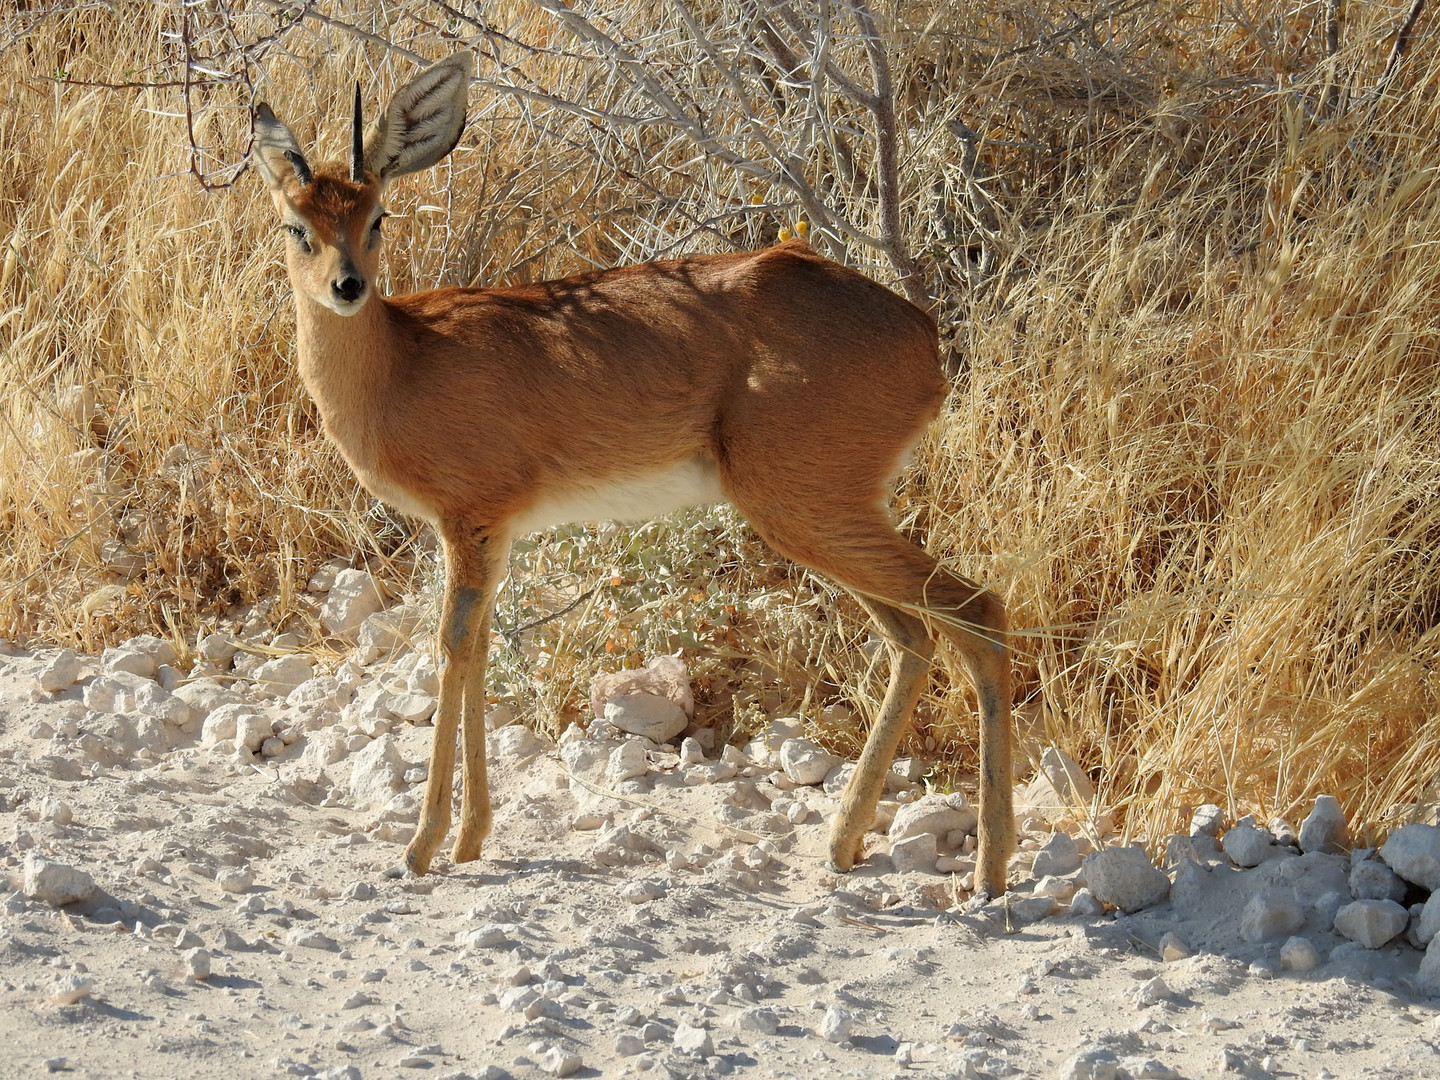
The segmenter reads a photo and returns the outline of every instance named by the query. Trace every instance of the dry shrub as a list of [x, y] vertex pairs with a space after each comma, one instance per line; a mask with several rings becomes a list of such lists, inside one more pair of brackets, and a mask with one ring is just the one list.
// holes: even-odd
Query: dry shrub
[[[904, 245], [919, 259], [943, 332], [964, 366], [949, 408], [902, 485], [899, 515], [938, 555], [1004, 594], [1016, 629], [1017, 706], [1027, 750], [1055, 741], [1092, 771], [1133, 832], [1155, 836], [1200, 801], [1292, 817], [1318, 791], [1336, 792], [1353, 814], [1379, 824], [1430, 798], [1437, 767], [1437, 376], [1436, 56], [1423, 20], [1405, 62], [1389, 66], [1400, 8], [1357, 5], [1328, 56], [1324, 3], [1195, 8], [1118, 2], [1090, 8], [925, 0], [882, 11], [899, 108]], [[879, 235], [872, 120], [841, 93], [826, 98], [819, 137], [795, 145], [802, 185], [746, 174], [661, 125], [616, 125], [601, 115], [636, 101], [623, 71], [532, 3], [488, 5], [485, 24], [440, 4], [312, 5], [329, 23], [258, 2], [13, 12], [0, 33], [0, 561], [0, 632], [95, 647], [143, 628], [186, 641], [220, 622], [316, 630], [306, 577], [332, 554], [375, 565], [399, 591], [428, 589], [434, 541], [367, 500], [327, 445], [292, 369], [293, 326], [270, 205], [241, 165], [255, 93], [328, 155], [342, 148], [355, 77], [374, 103], [414, 69], [401, 50], [437, 58], [464, 41], [482, 55], [467, 136], [452, 160], [393, 194], [385, 288], [524, 281], [658, 253], [763, 244], [807, 213], [805, 184], [860, 233]], [[849, 599], [771, 558], [729, 514], [713, 510], [633, 530], [574, 528], [519, 547], [500, 611], [495, 690], [557, 726], [582, 706], [593, 670], [684, 647], [710, 715], [747, 724], [761, 714], [802, 710], [833, 745], [853, 750], [863, 732], [836, 704], [868, 712], [883, 690], [884, 662]], [[707, 104], [728, 100], [674, 4], [585, 9], [618, 42], [659, 42], [651, 70]], [[947, 669], [922, 707], [913, 744], [946, 780], [973, 761], [972, 698], [964, 677]], [[780, 79], [762, 116], [706, 107], [715, 132], [763, 164], [756, 131], [789, 140], [798, 91]], [[816, 218], [816, 244], [894, 284], [890, 254]], [[754, 16], [755, 5], [712, 3], [689, 13], [717, 39]], [[863, 71], [863, 39], [836, 36], [836, 62]], [[584, 98], [592, 115], [556, 106]]]

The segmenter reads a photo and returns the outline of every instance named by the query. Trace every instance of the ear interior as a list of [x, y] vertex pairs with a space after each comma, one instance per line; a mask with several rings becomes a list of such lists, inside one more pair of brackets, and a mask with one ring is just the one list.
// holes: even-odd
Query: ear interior
[[288, 128], [276, 118], [269, 106], [262, 102], [257, 106], [254, 117], [255, 142], [253, 155], [266, 185], [273, 190], [281, 190], [287, 178], [294, 177], [302, 184], [309, 182], [310, 170], [298, 142]]
[[372, 124], [364, 139], [364, 161], [366, 169], [379, 175], [383, 181], [430, 167], [444, 158], [456, 145], [463, 130], [472, 62], [469, 52], [460, 52], [429, 67], [398, 91], [383, 115]]

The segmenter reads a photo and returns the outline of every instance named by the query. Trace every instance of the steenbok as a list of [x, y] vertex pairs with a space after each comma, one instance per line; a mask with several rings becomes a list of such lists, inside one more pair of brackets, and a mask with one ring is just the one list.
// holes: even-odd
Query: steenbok
[[512, 288], [446, 288], [393, 298], [377, 291], [385, 185], [440, 162], [455, 146], [463, 129], [471, 62], [465, 53], [432, 65], [397, 93], [385, 113], [362, 135], [358, 86], [349, 163], [311, 166], [294, 136], [263, 103], [255, 111], [255, 159], [281, 218], [297, 312], [299, 371], [335, 444], [366, 489], [398, 510], [432, 522], [443, 544], [446, 578], [439, 638], [444, 663], [427, 787], [417, 833], [404, 854], [407, 868], [423, 875], [449, 827], [457, 729], [463, 727], [463, 801], [453, 861], [475, 860], [491, 825], [483, 713], [491, 612], [514, 537], [566, 521], [644, 520], [686, 505], [730, 501], [775, 550], [850, 589], [886, 638], [892, 667], [888, 689], [832, 829], [829, 860], [841, 872], [858, 860], [893, 755], [926, 682], [937, 633], [957, 647], [977, 687], [981, 718], [978, 889], [1001, 894], [1013, 841], [1009, 665], [1004, 608], [992, 594], [947, 570], [896, 531], [886, 510], [889, 485], [947, 396], [934, 324], [926, 313], [872, 281], [793, 242], [765, 250], [654, 262]]

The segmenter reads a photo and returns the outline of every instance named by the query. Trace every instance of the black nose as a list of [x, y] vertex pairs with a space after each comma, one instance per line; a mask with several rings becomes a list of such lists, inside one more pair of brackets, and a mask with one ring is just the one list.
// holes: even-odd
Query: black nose
[[363, 293], [365, 285], [363, 279], [348, 275], [332, 281], [332, 289], [339, 300], [348, 303], [353, 302]]

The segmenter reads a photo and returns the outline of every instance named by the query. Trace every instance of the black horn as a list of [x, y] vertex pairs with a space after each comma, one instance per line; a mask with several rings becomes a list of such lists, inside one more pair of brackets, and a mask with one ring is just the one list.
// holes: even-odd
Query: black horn
[[357, 79], [355, 90], [353, 125], [352, 134], [352, 147], [351, 180], [357, 182], [362, 182], [364, 178], [364, 167], [363, 134], [361, 110], [361, 88]]

